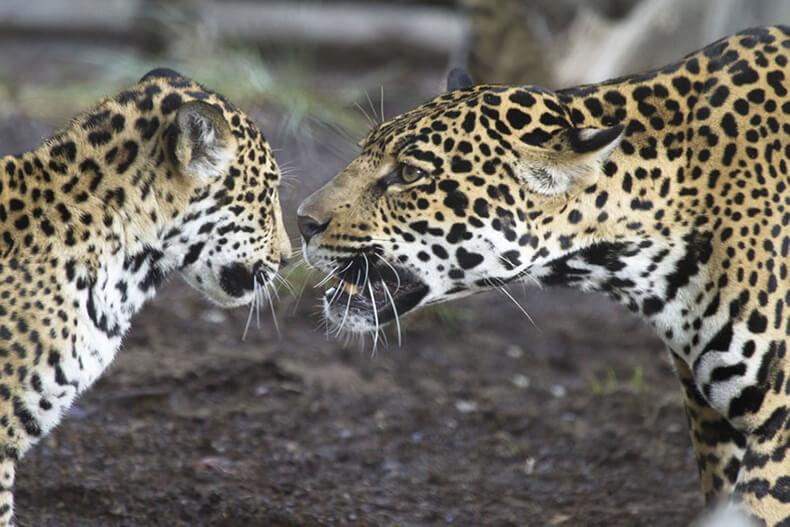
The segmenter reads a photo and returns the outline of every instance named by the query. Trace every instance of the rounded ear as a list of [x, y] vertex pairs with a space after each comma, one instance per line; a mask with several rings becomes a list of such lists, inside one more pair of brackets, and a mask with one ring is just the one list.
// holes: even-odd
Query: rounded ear
[[144, 82], [151, 79], [160, 78], [184, 78], [181, 74], [169, 68], [163, 68], [159, 67], [152, 70], [145, 74], [138, 82]]
[[625, 125], [618, 125], [607, 129], [589, 128], [570, 128], [559, 133], [541, 147], [528, 146], [520, 164], [522, 176], [530, 190], [544, 195], [551, 196], [586, 188], [595, 183], [600, 174], [604, 163], [619, 145], [624, 135]]
[[462, 68], [454, 68], [448, 73], [447, 82], [447, 91], [453, 91], [468, 88], [474, 86], [474, 83], [470, 75]]
[[617, 125], [613, 127], [604, 129], [592, 128], [572, 128], [567, 133], [568, 142], [573, 152], [580, 155], [586, 155], [591, 154], [603, 160], [605, 160], [619, 144], [622, 139], [625, 125]]
[[221, 111], [215, 106], [203, 101], [190, 101], [178, 108], [168, 142], [171, 156], [181, 173], [187, 176], [208, 179], [219, 177], [225, 173], [234, 157], [234, 141], [230, 128]]

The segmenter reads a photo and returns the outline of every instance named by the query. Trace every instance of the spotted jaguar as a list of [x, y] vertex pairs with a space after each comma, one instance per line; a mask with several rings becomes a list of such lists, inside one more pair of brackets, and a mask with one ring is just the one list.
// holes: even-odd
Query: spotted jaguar
[[256, 125], [224, 97], [171, 70], [157, 68], [115, 97], [105, 98], [35, 150], [0, 159], [0, 383], [0, 525], [12, 524], [15, 463], [59, 422], [77, 396], [91, 385], [111, 362], [134, 315], [168, 275], [177, 270], [196, 288], [221, 307], [252, 304], [271, 283], [291, 249], [281, 216], [278, 193], [281, 174], [267, 142]]
[[471, 85], [464, 72], [452, 72], [448, 92], [375, 128], [364, 140], [361, 153], [341, 173], [302, 202], [297, 215], [307, 261], [336, 279], [323, 300], [327, 320], [354, 332], [370, 331], [416, 308], [514, 282], [561, 284], [605, 293], [642, 316], [665, 342], [679, 377], [706, 502], [745, 513], [761, 525], [790, 526], [790, 275], [790, 94], [790, 27], [752, 28], [714, 43], [665, 67], [600, 83], [552, 91], [535, 86]]

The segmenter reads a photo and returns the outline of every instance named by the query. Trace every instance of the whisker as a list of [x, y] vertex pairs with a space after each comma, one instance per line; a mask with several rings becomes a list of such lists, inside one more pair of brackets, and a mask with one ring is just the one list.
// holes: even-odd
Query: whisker
[[498, 286], [494, 288], [501, 293], [513, 302], [518, 309], [522, 312], [531, 323], [534, 327], [540, 331], [540, 329], [537, 325], [534, 320], [531, 316], [521, 304], [516, 300], [504, 286]]
[[283, 339], [280, 331], [279, 325], [274, 306], [271, 296], [268, 294], [268, 290], [265, 290], [264, 293], [270, 307], [271, 314], [274, 327], [278, 337], [278, 339]]
[[[243, 332], [241, 341], [245, 341], [252, 318], [253, 312], [255, 308], [257, 299], [257, 295], [254, 294], [253, 296], [248, 315]], [[253, 288], [257, 287], [257, 277], [253, 276]]]
[[336, 287], [335, 291], [332, 296], [332, 298], [328, 301], [328, 305], [331, 306], [339, 295], [342, 290], [342, 288], [339, 283]]
[[258, 300], [255, 307], [255, 323], [259, 330], [261, 328], [261, 304], [263, 304], [263, 295], [264, 297], [263, 286], [259, 285], [255, 292], [255, 296], [257, 296]]
[[384, 110], [384, 88], [383, 84], [381, 85], [380, 86], [380, 105], [381, 121], [382, 123], [386, 121]]
[[358, 102], [354, 102], [355, 106], [362, 112], [364, 116], [367, 120], [369, 125], [373, 128], [377, 127], [375, 120], [371, 118], [368, 114]]
[[374, 336], [373, 347], [374, 354], [377, 346], [379, 335], [379, 328], [380, 328], [375, 297], [371, 281], [367, 283], [369, 292], [371, 297], [371, 301], [373, 306], [373, 310], [375, 323], [375, 327], [376, 331]]
[[384, 289], [387, 296], [392, 306], [395, 317], [398, 341], [398, 347], [400, 348], [402, 345], [401, 332], [401, 328], [400, 324], [398, 311], [394, 302], [394, 300], [385, 282], [384, 285]]
[[273, 282], [267, 282], [266, 287], [268, 292], [269, 286], [271, 286], [271, 295], [278, 301], [280, 301], [279, 290], [278, 292], [277, 288]]
[[298, 309], [308, 283], [315, 270], [314, 268], [309, 268], [308, 273], [304, 278], [302, 284], [298, 293], [296, 296], [296, 301], [295, 301], [293, 310], [291, 314], [295, 314]]
[[380, 261], [386, 264], [393, 272], [396, 278], [396, 293], [400, 289], [401, 285], [401, 280], [398, 272], [396, 268], [386, 259], [381, 255], [377, 255]]
[[[538, 279], [531, 274], [523, 270], [519, 271], [519, 275], [531, 281], [538, 287], [542, 289], [543, 285]], [[512, 266], [512, 262], [506, 258], [500, 255], [499, 260], [509, 266]], [[523, 284], [525, 282], [521, 281], [519, 282]]]
[[362, 283], [362, 287], [365, 287], [366, 284], [369, 284], [369, 262], [366, 254], [362, 254], [365, 264], [365, 273], [364, 278]]
[[[375, 107], [369, 94], [366, 89], [365, 91], [365, 95], [367, 99], [371, 112], [375, 117], [378, 117], [377, 114]], [[375, 122], [376, 127], [377, 126], [382, 123], [380, 122], [382, 121], [379, 121]]]
[[337, 134], [347, 145], [352, 147], [354, 153], [359, 151], [358, 139], [354, 137], [346, 130], [335, 123], [328, 123], [329, 129]]
[[[538, 288], [543, 289], [544, 285], [535, 277], [531, 274], [528, 273], [523, 276], [525, 276], [533, 282]], [[524, 282], [521, 283], [524, 284]]]
[[335, 276], [337, 270], [337, 266], [334, 266], [327, 274], [323, 279], [313, 286], [315, 288], [319, 288], [326, 284], [330, 280]]
[[[380, 337], [385, 347], [389, 347], [388, 339], [385, 331], [383, 327], [379, 328], [374, 330], [371, 330], [367, 333], [373, 335], [374, 341], [374, 346], [371, 350], [371, 357], [375, 357], [378, 349], [376, 343]], [[364, 340], [363, 342], [360, 344], [364, 344]]]
[[275, 273], [273, 276], [273, 280], [274, 280], [283, 287], [293, 296], [295, 296], [295, 290], [288, 280], [279, 273]]
[[[347, 305], [346, 306], [343, 317], [340, 324], [337, 329], [336, 334], [340, 334], [343, 328], [347, 318], [350, 309], [351, 295], [348, 295]], [[355, 287], [358, 287], [359, 275], [359, 270], [357, 273], [357, 277], [355, 281]]]
[[348, 270], [353, 265], [352, 262], [348, 262], [346, 266], [344, 268], [337, 272], [337, 274], [341, 274]]

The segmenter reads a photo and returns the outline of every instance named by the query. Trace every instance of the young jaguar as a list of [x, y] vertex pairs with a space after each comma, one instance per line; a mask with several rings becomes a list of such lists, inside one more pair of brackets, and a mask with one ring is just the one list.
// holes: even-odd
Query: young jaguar
[[282, 223], [278, 194], [280, 171], [260, 130], [225, 98], [170, 70], [156, 69], [114, 98], [106, 98], [34, 151], [0, 159], [0, 409], [0, 525], [11, 525], [14, 471], [17, 460], [58, 423], [78, 394], [90, 386], [113, 359], [133, 316], [172, 270], [180, 270], [189, 282], [221, 307], [249, 304], [274, 277], [282, 260], [289, 256], [290, 245]]
[[361, 153], [346, 169], [301, 204], [298, 219], [307, 261], [340, 280], [324, 299], [328, 320], [358, 332], [368, 331], [418, 307], [516, 281], [564, 284], [606, 293], [643, 316], [665, 341], [681, 381], [705, 496], [709, 503], [724, 501], [769, 525], [790, 525], [790, 280], [790, 79], [790, 27], [768, 27], [748, 30], [715, 43], [669, 66], [647, 73], [554, 92], [533, 86], [465, 86], [463, 74], [451, 74], [450, 91], [378, 127], [365, 139]]

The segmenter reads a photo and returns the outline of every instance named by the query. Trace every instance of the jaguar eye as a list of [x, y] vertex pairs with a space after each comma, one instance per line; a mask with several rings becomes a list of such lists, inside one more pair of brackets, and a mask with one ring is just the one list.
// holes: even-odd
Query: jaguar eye
[[404, 183], [408, 184], [412, 183], [428, 175], [424, 170], [423, 170], [412, 165], [403, 164], [401, 165], [400, 174], [401, 179]]

